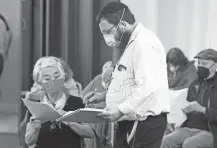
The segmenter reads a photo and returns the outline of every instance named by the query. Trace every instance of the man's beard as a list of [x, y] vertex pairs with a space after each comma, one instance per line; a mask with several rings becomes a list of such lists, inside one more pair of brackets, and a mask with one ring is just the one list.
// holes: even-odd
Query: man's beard
[[120, 43], [117, 47], [113, 48], [112, 63], [113, 66], [115, 66], [119, 60], [127, 45], [129, 41], [131, 34], [129, 32], [125, 32], [122, 38]]

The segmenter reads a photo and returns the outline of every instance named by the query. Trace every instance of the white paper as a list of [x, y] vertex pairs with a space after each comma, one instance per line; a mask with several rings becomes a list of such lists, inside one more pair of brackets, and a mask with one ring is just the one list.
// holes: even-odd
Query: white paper
[[42, 121], [53, 121], [60, 117], [62, 116], [57, 112], [55, 108], [50, 105], [46, 103], [36, 102], [24, 99], [22, 99], [24, 103], [34, 118], [38, 119]]
[[44, 122], [47, 121], [63, 121], [74, 122], [89, 123], [93, 123], [104, 122], [104, 120], [97, 118], [97, 114], [101, 113], [106, 110], [90, 108], [86, 108], [80, 109], [73, 111], [69, 111], [63, 116], [60, 115], [52, 105], [46, 103], [30, 101], [31, 100], [22, 99], [24, 103], [34, 118], [38, 119]]
[[97, 117], [97, 114], [104, 112], [105, 110], [100, 109], [88, 108], [82, 108], [84, 109], [79, 109], [74, 111], [68, 112], [62, 117], [61, 117], [55, 121], [62, 121], [73, 122], [90, 123], [94, 123], [105, 122], [105, 120], [103, 120]]
[[186, 88], [187, 89], [177, 90], [170, 90], [170, 102], [171, 108], [170, 112], [167, 117], [168, 121], [168, 123], [176, 124], [174, 125], [177, 127], [181, 126], [181, 125], [187, 118], [186, 114], [183, 110], [183, 108], [187, 106], [189, 102], [187, 101], [187, 97], [188, 89]]

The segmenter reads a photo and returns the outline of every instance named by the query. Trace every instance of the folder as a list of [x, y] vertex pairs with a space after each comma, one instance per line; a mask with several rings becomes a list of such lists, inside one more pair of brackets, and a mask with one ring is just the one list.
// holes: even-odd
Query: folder
[[101, 113], [105, 110], [102, 109], [86, 108], [79, 109], [74, 111], [67, 111], [65, 115], [61, 116], [53, 106], [47, 103], [37, 102], [32, 101], [24, 99], [22, 99], [24, 103], [29, 110], [30, 112], [33, 116], [35, 118], [45, 122], [48, 121], [63, 121], [72, 122], [91, 123], [95, 123], [104, 122], [106, 121], [99, 118], [97, 118], [97, 114]]

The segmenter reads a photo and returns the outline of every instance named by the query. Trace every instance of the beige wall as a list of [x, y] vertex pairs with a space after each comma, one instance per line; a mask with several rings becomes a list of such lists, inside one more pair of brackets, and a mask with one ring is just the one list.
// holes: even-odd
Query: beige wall
[[20, 46], [21, 36], [21, 21], [20, 17], [21, 13], [21, 9], [20, 0], [0, 0], [0, 12], [4, 15], [7, 20], [12, 31], [13, 37], [12, 44], [11, 48], [9, 52], [9, 60], [5, 63], [5, 67], [3, 73], [0, 84], [2, 95], [0, 101], [1, 102], [16, 104], [19, 102], [20, 96], [21, 76], [21, 54], [22, 54]]
[[180, 47], [191, 60], [197, 53], [205, 48], [213, 48], [217, 50], [217, 16], [217, 0], [134, 0], [120, 0], [124, 3], [127, 4], [132, 11], [135, 15], [137, 20], [142, 22], [145, 26], [155, 32], [162, 42], [167, 50], [170, 48], [175, 46]]

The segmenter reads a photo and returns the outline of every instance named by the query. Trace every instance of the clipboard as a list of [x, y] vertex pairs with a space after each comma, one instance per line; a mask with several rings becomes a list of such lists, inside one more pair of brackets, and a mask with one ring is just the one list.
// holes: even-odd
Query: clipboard
[[106, 121], [97, 117], [97, 114], [104, 112], [104, 110], [102, 109], [86, 108], [82, 108], [84, 109], [79, 109], [74, 111], [70, 111], [68, 112], [63, 116], [55, 120], [58, 121], [74, 122], [89, 123], [101, 123]]
[[64, 115], [63, 116], [59, 114], [53, 106], [47, 103], [37, 102], [32, 101], [28, 100], [22, 98], [22, 100], [34, 118], [38, 119], [44, 122], [49, 121], [62, 121], [73, 122], [90, 123], [94, 123], [105, 122], [105, 120], [98, 118], [97, 119], [97, 114], [101, 113], [105, 110], [102, 109], [86, 108], [79, 109], [74, 111], [69, 111]]

